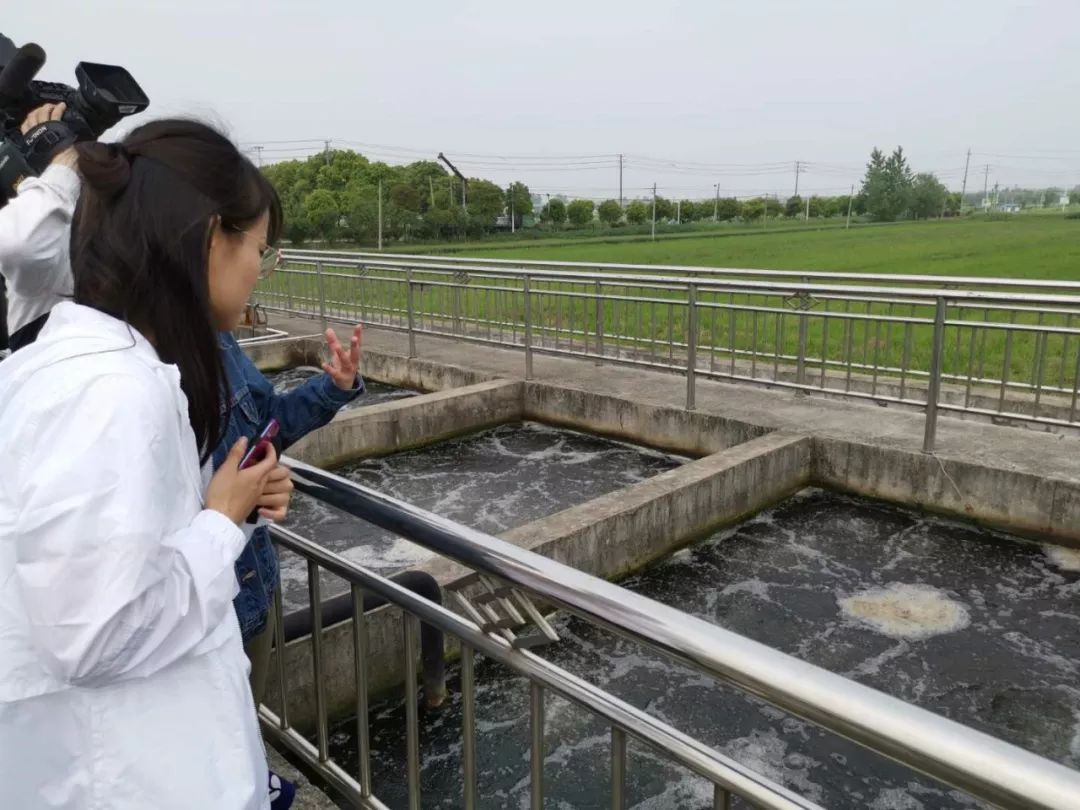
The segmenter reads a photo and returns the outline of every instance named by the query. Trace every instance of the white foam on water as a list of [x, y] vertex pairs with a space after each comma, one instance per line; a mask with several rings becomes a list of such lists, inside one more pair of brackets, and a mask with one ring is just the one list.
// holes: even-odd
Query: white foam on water
[[924, 810], [925, 805], [905, 790], [901, 788], [888, 788], [882, 790], [868, 806], [872, 810]]
[[820, 802], [822, 798], [822, 787], [810, 779], [810, 774], [813, 769], [820, 767], [820, 763], [810, 757], [796, 753], [788, 754], [788, 745], [778, 734], [776, 730], [755, 730], [749, 735], [731, 740], [722, 747], [723, 752], [748, 768], [765, 777], [788, 787], [810, 801]]
[[1062, 570], [1080, 572], [1080, 549], [1074, 549], [1056, 545], [1047, 544], [1042, 547], [1044, 552], [1054, 566]]
[[943, 590], [929, 586], [900, 583], [891, 583], [885, 587], [866, 590], [838, 600], [842, 612], [849, 618], [871, 627], [884, 635], [900, 639], [919, 640], [963, 629], [970, 624], [970, 614], [963, 604], [948, 597]]

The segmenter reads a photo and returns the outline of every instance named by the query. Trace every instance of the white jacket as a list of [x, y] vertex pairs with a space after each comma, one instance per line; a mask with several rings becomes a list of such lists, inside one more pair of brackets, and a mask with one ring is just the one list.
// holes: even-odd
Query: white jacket
[[0, 364], [0, 740], [0, 804], [3, 808], [85, 810], [251, 810], [268, 807], [267, 767], [247, 678], [248, 668], [231, 599], [237, 591], [233, 565], [246, 540], [240, 529], [222, 514], [202, 508], [204, 481], [176, 367], [161, 363], [149, 343], [123, 323], [92, 309], [65, 302], [56, 307], [38, 341]]
[[70, 253], [71, 221], [80, 190], [80, 178], [75, 170], [64, 165], [52, 164], [38, 177], [29, 178], [19, 185], [16, 196], [0, 209], [0, 272], [7, 281], [8, 313], [8, 330], [12, 333], [49, 311], [57, 304], [71, 296], [73, 287]]

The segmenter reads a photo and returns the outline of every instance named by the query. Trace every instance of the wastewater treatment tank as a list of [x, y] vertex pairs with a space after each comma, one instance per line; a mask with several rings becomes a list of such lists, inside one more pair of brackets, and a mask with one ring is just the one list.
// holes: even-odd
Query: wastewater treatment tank
[[[497, 534], [644, 480], [678, 466], [688, 459], [592, 435], [529, 422], [508, 424], [456, 439], [380, 458], [361, 460], [333, 470], [336, 474], [475, 529]], [[297, 492], [293, 498], [284, 526], [383, 575], [391, 574], [429, 559], [433, 554], [422, 547]], [[282, 586], [287, 610], [307, 604], [307, 564], [287, 551], [281, 554]], [[324, 598], [344, 591], [346, 586], [337, 577], [327, 577], [323, 592]]]
[[[623, 583], [630, 589], [1073, 768], [1080, 768], [1080, 552], [1046, 546], [872, 502], [809, 489], [772, 509], [683, 550]], [[787, 714], [576, 619], [557, 614], [554, 623], [562, 640], [539, 653], [825, 807], [880, 810], [983, 807], [978, 802]], [[499, 665], [480, 657], [476, 669], [478, 769], [481, 807], [527, 807], [529, 798], [529, 685]], [[549, 807], [594, 808], [609, 806], [610, 729], [560, 698], [548, 696], [546, 711], [546, 790]], [[461, 794], [460, 689], [451, 681], [452, 698], [442, 710], [421, 716], [422, 786], [425, 807], [458, 807]], [[711, 808], [711, 786], [632, 741], [627, 768], [627, 806], [644, 810]], [[404, 710], [400, 695], [372, 708], [372, 765], [376, 794], [391, 807], [406, 806]], [[346, 766], [355, 762], [355, 724], [344, 723], [332, 735], [333, 754]]]

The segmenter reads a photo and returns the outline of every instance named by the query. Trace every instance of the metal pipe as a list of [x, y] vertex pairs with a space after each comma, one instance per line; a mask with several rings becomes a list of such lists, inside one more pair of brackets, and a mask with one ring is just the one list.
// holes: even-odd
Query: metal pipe
[[461, 656], [462, 712], [462, 759], [464, 800], [465, 810], [476, 810], [478, 799], [476, 765], [476, 733], [475, 712], [476, 706], [474, 664], [474, 648], [462, 644]]
[[533, 680], [530, 685], [530, 722], [531, 740], [530, 763], [530, 805], [532, 810], [543, 810], [544, 798], [544, 759], [545, 755], [544, 738], [545, 713], [544, 708], [544, 688]]
[[612, 727], [611, 735], [611, 810], [625, 810], [625, 788], [627, 741], [625, 732], [617, 727]]
[[530, 288], [530, 280], [527, 274], [523, 280], [524, 310], [525, 370], [525, 378], [528, 382], [533, 379], [533, 364], [532, 341], [533, 330], [532, 325], [531, 295]]
[[370, 762], [369, 692], [368, 675], [368, 640], [363, 590], [354, 583], [350, 589], [353, 617], [354, 677], [357, 699], [357, 728], [359, 781], [362, 795], [370, 796], [372, 792], [372, 784]]
[[406, 270], [407, 304], [408, 353], [409, 360], [417, 357], [416, 347], [415, 328], [414, 287], [412, 267]]
[[[325, 680], [323, 676], [322, 637], [321, 614], [317, 611], [313, 611], [312, 636], [312, 653], [316, 711], [318, 754], [320, 761], [324, 762], [328, 761], [328, 735], [325, 690]], [[320, 605], [320, 587], [319, 572], [317, 563], [309, 559], [307, 565], [309, 605]]]
[[697, 291], [696, 285], [691, 284], [688, 289], [687, 318], [687, 329], [686, 410], [691, 411], [695, 409], [697, 352], [698, 334]]
[[421, 810], [420, 781], [419, 721], [416, 693], [417, 672], [416, 667], [416, 644], [417, 638], [416, 617], [406, 613], [402, 615], [405, 677], [404, 697], [406, 712], [407, 764], [408, 801], [410, 810]]
[[[297, 460], [287, 459], [297, 489], [482, 573], [486, 573], [691, 666], [907, 766], [992, 803], [1023, 809], [1071, 807], [1080, 791], [1080, 774], [992, 737], [832, 673], [546, 557], [453, 522]], [[319, 562], [337, 560], [336, 555], [320, 550]], [[288, 538], [291, 534], [275, 527], [276, 536]]]
[[327, 320], [323, 273], [323, 264], [319, 261], [316, 265], [317, 287], [318, 292], [319, 312], [322, 331], [325, 332], [327, 328]]
[[940, 396], [941, 377], [945, 322], [946, 299], [939, 297], [936, 304], [930, 374], [928, 390], [924, 434], [923, 453], [933, 453], [936, 436], [938, 403]]

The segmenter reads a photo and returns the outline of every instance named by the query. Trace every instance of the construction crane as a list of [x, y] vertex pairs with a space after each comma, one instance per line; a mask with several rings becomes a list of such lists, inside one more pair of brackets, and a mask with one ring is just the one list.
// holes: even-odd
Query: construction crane
[[461, 180], [462, 186], [462, 209], [467, 212], [466, 197], [467, 180], [464, 176], [441, 151], [438, 155], [438, 159], [447, 165], [448, 168]]

